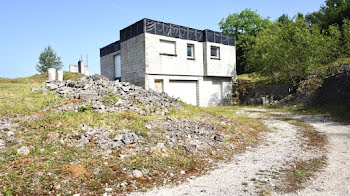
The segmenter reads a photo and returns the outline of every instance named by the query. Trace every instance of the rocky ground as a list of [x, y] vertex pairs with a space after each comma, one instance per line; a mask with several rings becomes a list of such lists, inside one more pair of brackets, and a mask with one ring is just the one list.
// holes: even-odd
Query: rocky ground
[[180, 107], [181, 105], [174, 99], [163, 93], [159, 93], [152, 90], [146, 90], [140, 87], [127, 82], [109, 81], [106, 77], [99, 75], [94, 75], [87, 78], [82, 77], [80, 81], [74, 81], [70, 80], [62, 81], [48, 81], [43, 84], [41, 88], [33, 88], [32, 91], [37, 92], [49, 90], [58, 93], [61, 97], [82, 100], [70, 103], [57, 108], [58, 111], [73, 111], [77, 112], [83, 110], [92, 110], [100, 113], [122, 111], [134, 111], [141, 114], [159, 113], [164, 115], [168, 113], [170, 108], [175, 107]]
[[[286, 194], [291, 195], [348, 195], [350, 192], [349, 183], [350, 185], [350, 166], [349, 161], [350, 155], [346, 149], [350, 141], [350, 126], [336, 123], [325, 118], [312, 116], [298, 116], [287, 113], [276, 113], [271, 111], [259, 109], [242, 109], [238, 114], [262, 119], [264, 123], [271, 128], [271, 132], [265, 135], [265, 139], [256, 147], [251, 149], [247, 152], [236, 156], [232, 162], [227, 164], [221, 164], [219, 168], [211, 172], [207, 175], [202, 176], [175, 187], [170, 186], [158, 189], [145, 193], [134, 193], [131, 195], [259, 195], [257, 194], [276, 195]], [[306, 137], [305, 132], [301, 132], [299, 126], [303, 123], [309, 123], [317, 130], [312, 137]], [[312, 173], [308, 166], [317, 163], [316, 160], [323, 163], [314, 167]], [[327, 135], [329, 143], [327, 144], [324, 139], [323, 134]], [[300, 180], [304, 174], [307, 176], [304, 180]], [[303, 170], [300, 165], [304, 166], [309, 168]], [[300, 185], [293, 184], [298, 181]], [[326, 166], [327, 158], [329, 164]]]
[[349, 194], [349, 154], [346, 150], [349, 143], [349, 126], [335, 123], [324, 118], [312, 116], [300, 116], [265, 109], [228, 107], [200, 108], [181, 104], [165, 94], [146, 90], [128, 83], [109, 81], [103, 77], [96, 75], [78, 81], [48, 82], [34, 86], [20, 81], [0, 83], [0, 99], [5, 101], [0, 103], [0, 195], [113, 195], [117, 194], [148, 195], [255, 195], [259, 194], [344, 195]]
[[[260, 121], [237, 117], [223, 107], [203, 108], [184, 105], [163, 93], [148, 91], [128, 83], [109, 81], [103, 77], [96, 75], [76, 81], [70, 80], [45, 82], [34, 87], [26, 81], [16, 80], [16, 86], [10, 80], [0, 84], [0, 98], [7, 102], [0, 102], [0, 194], [9, 195], [106, 195], [124, 194], [135, 191], [146, 191], [151, 188], [167, 184], [178, 184], [189, 178], [194, 178], [214, 168], [217, 163], [230, 160], [233, 154], [244, 151], [246, 147], [255, 145], [260, 137], [260, 133], [266, 130]], [[33, 76], [30, 81], [36, 80]], [[28, 86], [32, 86], [30, 92]], [[6, 90], [10, 87], [11, 91]]]

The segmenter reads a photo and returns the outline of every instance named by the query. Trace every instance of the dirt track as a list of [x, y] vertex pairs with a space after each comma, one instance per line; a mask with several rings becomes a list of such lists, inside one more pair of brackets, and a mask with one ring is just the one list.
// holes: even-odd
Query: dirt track
[[[268, 190], [267, 194], [280, 195], [280, 192], [275, 192], [273, 187], [282, 183], [277, 175], [272, 175], [279, 172], [281, 168], [289, 167], [287, 165], [296, 160], [302, 160], [306, 158], [321, 156], [317, 151], [305, 152], [300, 134], [297, 127], [293, 126], [290, 122], [269, 114], [275, 112], [262, 109], [257, 109], [249, 108], [240, 110], [237, 114], [261, 119], [271, 130], [257, 147], [250, 149], [244, 153], [237, 155], [231, 163], [219, 165], [219, 168], [206, 175], [197, 178], [175, 187], [164, 187], [145, 193], [135, 193], [131, 195], [256, 195]], [[320, 132], [326, 134], [328, 142], [326, 155], [328, 159], [328, 165], [321, 172], [316, 174], [314, 179], [311, 179], [304, 184], [305, 188], [295, 192], [289, 193], [289, 195], [350, 195], [350, 126], [337, 123], [326, 119], [322, 117], [308, 116], [300, 116], [284, 113], [277, 113], [288, 118], [298, 119], [310, 124]]]

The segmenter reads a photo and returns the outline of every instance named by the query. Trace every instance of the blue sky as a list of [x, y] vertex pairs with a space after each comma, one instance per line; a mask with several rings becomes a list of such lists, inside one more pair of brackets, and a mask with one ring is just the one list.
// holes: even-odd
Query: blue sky
[[220, 0], [212, 1], [178, 0], [169, 2], [157, 0], [65, 0], [1, 0], [0, 13], [0, 77], [12, 78], [29, 76], [37, 73], [35, 67], [40, 53], [47, 45], [51, 45], [61, 58], [64, 65], [63, 70], [68, 70], [69, 64], [76, 64], [81, 55], [88, 55], [89, 70], [91, 74], [100, 73], [99, 56], [99, 48], [119, 39], [119, 30], [143, 18], [148, 18], [201, 29], [219, 30], [218, 24], [222, 18], [231, 13], [238, 12], [246, 8], [256, 10], [263, 16], [275, 19], [284, 13], [292, 16], [299, 12], [306, 13], [318, 10], [325, 0]]

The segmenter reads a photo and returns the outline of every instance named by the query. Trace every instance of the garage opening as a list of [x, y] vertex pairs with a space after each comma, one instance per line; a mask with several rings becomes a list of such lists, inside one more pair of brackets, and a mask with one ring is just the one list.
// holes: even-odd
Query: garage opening
[[184, 102], [188, 104], [195, 105], [197, 105], [197, 81], [187, 80], [170, 80], [169, 83], [169, 88], [167, 91], [169, 95], [175, 98], [177, 98]]

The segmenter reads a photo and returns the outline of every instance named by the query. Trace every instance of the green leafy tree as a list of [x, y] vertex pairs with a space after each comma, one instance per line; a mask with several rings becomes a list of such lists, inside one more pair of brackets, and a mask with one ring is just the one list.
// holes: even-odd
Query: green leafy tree
[[325, 5], [321, 6], [320, 10], [309, 14], [305, 17], [310, 26], [315, 24], [320, 25], [321, 29], [326, 30], [328, 30], [329, 25], [339, 24], [337, 25], [342, 26], [344, 18], [350, 19], [350, 0], [325, 0]]
[[248, 53], [248, 58], [247, 59], [249, 63], [257, 73], [268, 78], [272, 81], [277, 82], [285, 82], [297, 85], [300, 80], [309, 72], [316, 69], [322, 64], [327, 63], [337, 57], [337, 49], [341, 36], [340, 32], [336, 25], [330, 27], [331, 36], [328, 36], [320, 30], [317, 25], [310, 27], [302, 17], [299, 16], [294, 19], [294, 21], [281, 23], [277, 20], [271, 27], [267, 28], [258, 34], [255, 44]]
[[280, 16], [277, 20], [279, 23], [284, 24], [290, 22], [292, 22], [292, 19], [286, 14], [284, 14]]
[[231, 14], [225, 18], [223, 18], [219, 24], [221, 29], [223, 33], [233, 35], [236, 37], [237, 66], [237, 70], [238, 74], [241, 74], [247, 71], [245, 69], [247, 62], [247, 53], [255, 42], [255, 39], [258, 33], [270, 25], [271, 23], [269, 19], [261, 17], [257, 12], [249, 9], [245, 9], [239, 13], [235, 13]]
[[345, 19], [343, 23], [342, 30], [343, 28], [343, 37], [344, 47], [344, 51], [347, 56], [350, 56], [350, 21], [349, 19]]
[[48, 71], [48, 68], [53, 68], [60, 69], [64, 66], [63, 65], [59, 56], [57, 56], [53, 49], [52, 50], [51, 46], [47, 46], [44, 50], [40, 55], [39, 57], [39, 61], [36, 66], [37, 71], [41, 73], [44, 73]]

